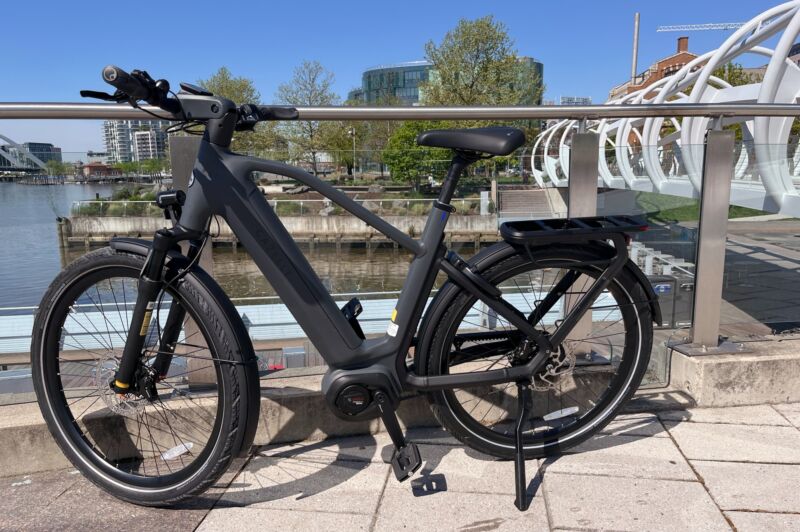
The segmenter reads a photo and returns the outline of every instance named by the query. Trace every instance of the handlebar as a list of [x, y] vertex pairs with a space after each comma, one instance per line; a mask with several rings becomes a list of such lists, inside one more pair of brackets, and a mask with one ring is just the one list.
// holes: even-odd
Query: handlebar
[[160, 80], [156, 81], [145, 71], [134, 70], [131, 74], [113, 65], [107, 65], [102, 72], [102, 79], [116, 88], [132, 103], [143, 100], [173, 114], [180, 114], [181, 106], [177, 99], [168, 97], [170, 87], [166, 80]]
[[147, 100], [150, 95], [150, 91], [138, 80], [122, 69], [113, 65], [108, 65], [103, 69], [102, 74], [103, 80], [127, 95], [130, 98], [134, 100]]
[[297, 109], [293, 107], [283, 106], [258, 106], [259, 113], [262, 115], [262, 120], [296, 120], [299, 116]]
[[[82, 95], [113, 101], [126, 101], [135, 107], [138, 101], [144, 101], [175, 115], [201, 121], [207, 119], [220, 117], [219, 112], [225, 113], [235, 110], [237, 114], [236, 130], [243, 131], [252, 129], [259, 121], [280, 120], [294, 120], [298, 118], [298, 112], [294, 107], [278, 106], [268, 106], [248, 104], [235, 108], [235, 104], [223, 98], [213, 96], [208, 93], [201, 93], [190, 90], [186, 85], [181, 85], [190, 95], [183, 95], [183, 99], [169, 97], [170, 90], [169, 83], [162, 79], [156, 81], [146, 71], [134, 70], [130, 73], [114, 65], [107, 65], [102, 72], [103, 80], [117, 89], [115, 95], [110, 95], [93, 91], [82, 91]], [[224, 111], [227, 107], [231, 111]]]
[[266, 106], [260, 105], [246, 104], [241, 106], [237, 109], [238, 115], [236, 130], [241, 131], [252, 130], [258, 122], [276, 120], [294, 120], [298, 118], [299, 114], [296, 108], [284, 106]]

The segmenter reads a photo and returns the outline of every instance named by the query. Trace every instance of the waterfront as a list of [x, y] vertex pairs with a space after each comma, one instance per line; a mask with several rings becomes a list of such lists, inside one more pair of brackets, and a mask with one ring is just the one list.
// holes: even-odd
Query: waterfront
[[[57, 236], [56, 217], [68, 216], [72, 201], [94, 198], [96, 193], [108, 197], [114, 188], [110, 185], [29, 186], [10, 183], [0, 183], [0, 237], [6, 245], [0, 257], [0, 307], [24, 307], [37, 305], [44, 291], [63, 266], [86, 252], [83, 247], [60, 251]], [[303, 250], [325, 285], [332, 293], [390, 291], [399, 290], [407, 270], [409, 255], [402, 251], [383, 246], [368, 251], [365, 247], [344, 245], [338, 253], [335, 246], [318, 246], [313, 251], [304, 246]], [[214, 248], [214, 275], [232, 298], [271, 296], [274, 292], [244, 250], [233, 251], [228, 245]], [[472, 247], [466, 246], [462, 254], [471, 255]]]
[[56, 226], [56, 217], [68, 216], [73, 201], [101, 196], [109, 196], [114, 188], [110, 185], [69, 185], [35, 186], [12, 183], [0, 183], [0, 239], [3, 243], [3, 250], [0, 254], [0, 307], [36, 306], [47, 286], [62, 267], [62, 258], [60, 254]]

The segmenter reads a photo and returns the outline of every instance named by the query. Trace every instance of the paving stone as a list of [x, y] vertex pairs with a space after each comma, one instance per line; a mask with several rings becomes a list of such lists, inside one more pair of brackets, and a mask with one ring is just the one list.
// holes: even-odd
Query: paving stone
[[285, 511], [293, 510], [367, 514], [372, 515], [375, 510], [390, 468], [388, 464], [363, 461], [335, 461], [328, 457], [318, 460], [256, 456], [235, 479], [216, 507], [221, 508], [240, 506], [281, 509]]
[[637, 436], [647, 436], [668, 438], [669, 436], [656, 414], [646, 413], [619, 415], [599, 432], [602, 434], [607, 434]]
[[745, 406], [718, 408], [699, 408], [686, 410], [668, 411], [659, 412], [658, 416], [663, 420], [670, 421], [684, 421], [702, 423], [725, 423], [732, 424], [789, 426], [789, 422], [769, 405], [758, 405], [756, 406]]
[[450, 491], [443, 491], [416, 497], [411, 489], [406, 486], [395, 487], [390, 484], [386, 489], [378, 513], [375, 531], [418, 530], [458, 530], [464, 532], [479, 532], [495, 530], [545, 531], [549, 529], [543, 498], [540, 494], [534, 496], [529, 509], [521, 513], [514, 505], [514, 497], [507, 495], [465, 493]]
[[617, 477], [554, 474], [545, 471], [543, 483], [552, 528], [589, 529], [595, 530], [666, 531], [684, 530], [701, 531], [731, 531], [722, 515], [699, 482], [644, 479], [631, 479], [623, 482]]
[[800, 465], [764, 464], [721, 462], [692, 461], [693, 465], [704, 480], [706, 486], [722, 510], [740, 510], [800, 513], [800, 492], [796, 488], [800, 483]]
[[[313, 460], [346, 460], [388, 462], [391, 456], [391, 450], [386, 448], [392, 445], [389, 435], [382, 432], [375, 434], [334, 438], [318, 441], [306, 441], [293, 443], [270, 445], [259, 448], [258, 454], [264, 456]], [[462, 446], [461, 443], [440, 427], [420, 427], [409, 429], [406, 433], [408, 440], [420, 444], [455, 446]]]
[[0, 529], [9, 530], [20, 530], [28, 528], [35, 517], [39, 514], [56, 499], [80, 480], [80, 476], [73, 470], [61, 470], [49, 472], [0, 478]]
[[[408, 482], [415, 494], [439, 491], [446, 491], [470, 493], [486, 493], [507, 494], [512, 500], [515, 491], [513, 462], [492, 457], [467, 448], [451, 446], [420, 444], [419, 447], [424, 466]], [[527, 463], [528, 474], [531, 478], [538, 468], [538, 462], [530, 459]], [[398, 486], [392, 474], [389, 479], [389, 486]], [[390, 456], [391, 447], [387, 447], [387, 456]]]
[[254, 508], [226, 508], [212, 510], [197, 529], [198, 532], [221, 531], [227, 530], [238, 531], [290, 530], [294, 532], [328, 530], [345, 530], [350, 531], [369, 530], [372, 519], [371, 515], [362, 515], [324, 512], [288, 511], [280, 509]]
[[800, 431], [792, 427], [693, 423], [680, 423], [665, 421], [664, 423], [686, 457], [695, 460], [710, 460], [756, 462], [800, 463]]
[[307, 460], [328, 462], [339, 461], [382, 461], [379, 450], [390, 441], [387, 435], [369, 435], [341, 438], [335, 438], [319, 441], [310, 441], [287, 444], [281, 444], [262, 447], [257, 452], [258, 456], [281, 458], [291, 458], [301, 460]]
[[800, 530], [800, 515], [796, 514], [780, 514], [753, 512], [739, 512], [733, 511], [724, 513], [730, 519], [738, 532], [787, 532]]
[[784, 416], [791, 422], [794, 427], [800, 428], [800, 403], [786, 403], [784, 404], [777, 404], [773, 406], [778, 412]]
[[608, 435], [598, 435], [561, 456], [549, 458], [542, 463], [546, 472], [561, 473], [591, 474], [624, 477], [683, 480], [693, 481], [697, 478], [670, 438]]
[[38, 499], [27, 500], [26, 504], [36, 506], [38, 511], [24, 528], [28, 530], [59, 530], [108, 531], [111, 523], [122, 522], [132, 524], [133, 528], [140, 530], [179, 531], [191, 530], [198, 525], [209, 510], [215, 499], [205, 495], [196, 498], [183, 508], [164, 509], [139, 506], [124, 502], [104, 492], [85, 479], [76, 475], [79, 479], [65, 491], [46, 505], [39, 506]]

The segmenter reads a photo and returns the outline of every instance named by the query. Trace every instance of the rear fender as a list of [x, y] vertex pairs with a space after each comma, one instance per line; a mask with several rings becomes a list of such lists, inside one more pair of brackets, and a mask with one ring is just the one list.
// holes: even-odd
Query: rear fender
[[[422, 375], [427, 367], [427, 360], [435, 326], [449, 307], [453, 299], [461, 290], [455, 283], [448, 280], [438, 292], [427, 309], [420, 326], [418, 333], [418, 338], [414, 361], [415, 373]], [[506, 242], [500, 242], [482, 250], [467, 261], [468, 265], [477, 273], [481, 273], [494, 264], [524, 250]], [[647, 297], [653, 320], [657, 325], [661, 324], [662, 317], [658, 298], [645, 275], [631, 260], [623, 267], [628, 270], [641, 286]], [[595, 242], [580, 244], [583, 248], [595, 246], [606, 248], [611, 247], [604, 243]]]

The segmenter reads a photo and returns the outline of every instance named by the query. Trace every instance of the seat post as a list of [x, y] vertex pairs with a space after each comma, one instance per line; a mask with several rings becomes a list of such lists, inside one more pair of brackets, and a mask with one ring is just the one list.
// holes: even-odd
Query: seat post
[[449, 204], [455, 191], [458, 181], [466, 167], [477, 159], [477, 157], [470, 157], [469, 153], [460, 151], [456, 151], [452, 159], [446, 176], [443, 183], [438, 201], [445, 205]]

